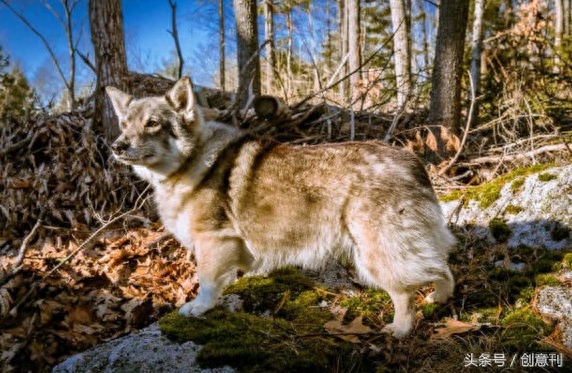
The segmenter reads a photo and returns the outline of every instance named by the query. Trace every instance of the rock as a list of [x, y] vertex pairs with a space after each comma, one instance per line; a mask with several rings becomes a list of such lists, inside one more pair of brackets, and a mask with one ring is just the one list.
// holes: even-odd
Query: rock
[[518, 176], [506, 182], [500, 189], [500, 193], [491, 198], [490, 205], [483, 207], [482, 201], [470, 200], [465, 203], [456, 200], [442, 203], [443, 211], [453, 224], [464, 227], [469, 226], [474, 226], [472, 233], [487, 239], [492, 243], [503, 239], [495, 236], [489, 227], [492, 221], [501, 222], [508, 228], [506, 242], [508, 248], [514, 248], [522, 245], [530, 247], [540, 247], [550, 250], [572, 249], [571, 231], [572, 221], [572, 165], [548, 169], [528, 176]]
[[[567, 166], [551, 168], [532, 174], [504, 179], [504, 186], [497, 180], [480, 187], [483, 192], [472, 194], [486, 198], [483, 200], [470, 200], [463, 202], [458, 199], [442, 203], [443, 211], [452, 223], [492, 243], [505, 243], [509, 249], [521, 246], [567, 251], [572, 249], [571, 229], [572, 223], [572, 164]], [[536, 305], [536, 309], [545, 316], [551, 318], [562, 332], [562, 342], [567, 348], [572, 350], [572, 288], [565, 282], [558, 286], [544, 286], [539, 289]], [[568, 270], [556, 275], [562, 278], [568, 279], [572, 278], [572, 271]], [[511, 264], [510, 270], [517, 271], [525, 267], [522, 263]]]
[[543, 288], [538, 292], [537, 305], [537, 310], [544, 315], [556, 320], [563, 334], [563, 343], [568, 349], [572, 350], [572, 290], [570, 287], [556, 286], [548, 286]]
[[175, 343], [162, 336], [157, 323], [139, 331], [95, 347], [82, 353], [73, 356], [53, 368], [52, 373], [88, 372], [93, 373], [103, 372], [107, 373], [148, 372], [166, 372], [217, 373], [231, 373], [235, 371], [229, 367], [213, 369], [201, 369], [196, 362], [196, 356], [201, 347], [191, 342], [180, 344]]

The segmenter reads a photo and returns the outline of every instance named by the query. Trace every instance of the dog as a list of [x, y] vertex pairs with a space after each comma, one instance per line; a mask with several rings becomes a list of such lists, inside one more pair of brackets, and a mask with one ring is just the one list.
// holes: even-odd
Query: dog
[[200, 287], [196, 298], [182, 306], [178, 312], [188, 317], [201, 315], [215, 306], [225, 286], [235, 280], [238, 272], [266, 272], [278, 267], [289, 266], [318, 269], [331, 260], [346, 258], [353, 264], [360, 280], [369, 286], [383, 289], [389, 293], [395, 309], [394, 320], [384, 328], [398, 338], [406, 337], [415, 326], [414, 292], [423, 285], [433, 282], [436, 290], [427, 297], [427, 301], [445, 303], [454, 293], [454, 278], [447, 264], [448, 252], [456, 243], [447, 226], [424, 166], [416, 156], [407, 151], [372, 141], [305, 146], [275, 143], [251, 137], [248, 133], [228, 125], [204, 119], [196, 102], [190, 77], [183, 77], [162, 97], [136, 98], [113, 87], [107, 87], [106, 91], [119, 120], [121, 134], [111, 146], [115, 159], [132, 166], [135, 172], [153, 186], [155, 199], [163, 224], [186, 248], [194, 250]]

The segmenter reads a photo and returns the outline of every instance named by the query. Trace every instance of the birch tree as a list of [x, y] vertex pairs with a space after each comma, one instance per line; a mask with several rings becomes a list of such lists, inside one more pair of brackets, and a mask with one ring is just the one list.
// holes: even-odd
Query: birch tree
[[224, 16], [225, 16], [223, 0], [218, 0], [218, 6], [219, 28], [219, 87], [224, 93], [226, 84], [225, 65], [225, 45], [226, 41], [225, 34], [225, 21]]
[[[486, 0], [475, 0], [474, 7], [474, 18], [471, 39], [471, 58], [470, 73], [473, 84], [474, 96], [477, 97], [480, 90], [481, 70], [483, 27], [483, 21], [484, 11], [486, 4]], [[473, 113], [473, 118], [478, 118], [478, 106], [475, 102]]]
[[275, 69], [276, 67], [275, 56], [274, 13], [275, 13], [274, 8], [273, 0], [264, 0], [264, 14], [265, 34], [266, 40], [269, 41], [266, 47], [266, 91], [270, 94], [273, 90], [274, 83], [275, 77]]
[[348, 0], [347, 2], [348, 44], [348, 52], [349, 56], [348, 61], [348, 68], [351, 74], [350, 77], [351, 101], [354, 102], [357, 98], [358, 92], [357, 88], [360, 80], [360, 74], [359, 70], [361, 63], [360, 32], [360, 4], [359, 0]]
[[393, 54], [394, 58], [397, 92], [397, 104], [399, 108], [404, 107], [411, 92], [411, 61], [410, 30], [410, 23], [406, 9], [405, 0], [390, 0], [391, 17], [394, 35], [393, 42], [394, 50]]

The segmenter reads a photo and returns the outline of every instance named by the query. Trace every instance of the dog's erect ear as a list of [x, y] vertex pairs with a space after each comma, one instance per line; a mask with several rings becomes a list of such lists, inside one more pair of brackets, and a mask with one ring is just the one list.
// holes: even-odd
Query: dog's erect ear
[[114, 87], [108, 86], [106, 88], [106, 92], [112, 104], [116, 114], [120, 118], [125, 116], [127, 112], [127, 108], [130, 102], [133, 98], [132, 96]]
[[190, 78], [187, 76], [183, 77], [175, 84], [173, 88], [166, 93], [166, 97], [169, 104], [173, 106], [177, 111], [182, 111], [187, 118], [191, 119], [194, 117], [195, 105], [195, 99], [192, 84]]

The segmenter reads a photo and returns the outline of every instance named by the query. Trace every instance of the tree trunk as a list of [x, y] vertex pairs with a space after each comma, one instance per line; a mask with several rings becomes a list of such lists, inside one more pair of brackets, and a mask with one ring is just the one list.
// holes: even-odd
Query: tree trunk
[[239, 75], [238, 80], [238, 87], [237, 91], [239, 96], [238, 101], [240, 108], [244, 107], [248, 100], [247, 92], [252, 80], [252, 94], [256, 96], [261, 93], [260, 67], [259, 58], [257, 54], [258, 46], [258, 38], [257, 17], [256, 0], [234, 0], [235, 16], [237, 35], [237, 58]]
[[95, 94], [95, 102], [94, 121], [102, 125], [108, 145], [112, 143], [120, 133], [118, 123], [111, 104], [105, 95], [105, 87], [111, 85], [126, 91], [125, 80], [128, 72], [124, 39], [121, 0], [88, 0], [89, 16], [92, 42], [94, 46], [97, 75], [97, 80]]
[[287, 3], [286, 15], [287, 33], [287, 40], [286, 63], [286, 70], [287, 74], [286, 81], [286, 95], [289, 99], [292, 93], [293, 77], [292, 65], [293, 43], [293, 30], [292, 13], [293, 7], [292, 0], [288, 0]]
[[68, 0], [64, 0], [62, 3], [64, 9], [65, 19], [65, 23], [64, 27], [66, 32], [68, 48], [68, 52], [70, 61], [70, 70], [68, 82], [66, 83], [68, 93], [67, 96], [67, 110], [72, 111], [75, 107], [75, 96], [76, 62], [76, 57], [73, 33], [72, 14], [74, 8], [77, 2], [70, 3]]
[[[344, 61], [347, 53], [348, 53], [348, 34], [347, 11], [347, 7], [344, 0], [338, 0], [338, 15], [339, 39], [340, 61], [341, 64]], [[339, 86], [340, 91], [339, 92], [341, 102], [345, 101], [347, 97], [346, 96], [348, 85], [347, 81], [342, 81]], [[347, 66], [344, 62], [341, 72], [341, 76], [347, 76]]]
[[348, 9], [347, 13], [348, 21], [348, 51], [349, 55], [348, 62], [348, 67], [349, 71], [352, 75], [350, 77], [351, 102], [354, 103], [358, 99], [359, 93], [358, 88], [360, 77], [361, 76], [359, 70], [361, 63], [360, 38], [360, 0], [348, 0], [346, 3]]
[[467, 23], [470, 0], [442, 0], [440, 9], [432, 81], [432, 86], [429, 122], [436, 125], [443, 125], [458, 135], [460, 131], [461, 109], [461, 96], [462, 64]]
[[224, 5], [223, 0], [218, 0], [218, 5], [219, 27], [219, 80], [220, 78], [219, 84], [220, 88], [224, 93], [225, 89], [225, 83], [226, 85], [225, 78], [225, 32], [224, 9]]
[[408, 16], [406, 12], [405, 0], [390, 0], [391, 17], [394, 35], [393, 42], [395, 71], [397, 91], [397, 104], [399, 108], [404, 107], [411, 93], [411, 51], [409, 33], [410, 35]]
[[274, 36], [274, 7], [273, 0], [265, 0], [264, 3], [265, 36], [269, 42], [266, 47], [266, 90], [267, 94], [272, 94], [273, 90], [274, 83], [275, 77], [275, 54], [274, 47], [275, 49]]
[[427, 24], [428, 20], [427, 13], [424, 8], [424, 0], [418, 0], [418, 6], [420, 14], [421, 32], [421, 36], [423, 63], [423, 70], [427, 70], [429, 66], [429, 45], [427, 28]]
[[[474, 97], [478, 97], [480, 89], [481, 67], [482, 54], [483, 20], [484, 11], [486, 4], [486, 0], [475, 0], [474, 7], [474, 17], [471, 40], [471, 58], [470, 73], [473, 84], [474, 93]], [[478, 103], [474, 103], [473, 114], [473, 120], [479, 117]]]
[[560, 69], [562, 62], [560, 56], [562, 52], [562, 43], [565, 24], [564, 9], [564, 0], [555, 0], [555, 14], [556, 12], [554, 31], [554, 66], [553, 71], [556, 75], [560, 73]]
[[177, 26], [177, 5], [175, 1], [169, 0], [169, 4], [171, 8], [171, 20], [172, 28], [169, 33], [172, 35], [175, 44], [178, 62], [177, 67], [177, 79], [181, 79], [183, 74], [184, 64], [184, 60], [180, 43]]

